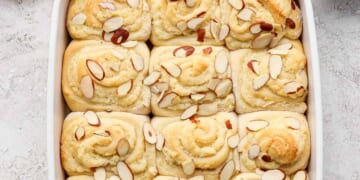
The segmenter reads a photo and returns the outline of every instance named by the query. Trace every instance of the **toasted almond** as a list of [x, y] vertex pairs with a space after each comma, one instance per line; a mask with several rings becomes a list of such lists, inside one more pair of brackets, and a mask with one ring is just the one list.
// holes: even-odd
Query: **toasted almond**
[[191, 94], [190, 97], [191, 99], [197, 102], [203, 99], [204, 97], [205, 99], [206, 94], [202, 93], [197, 93], [199, 94]]
[[169, 106], [172, 105], [173, 101], [177, 96], [175, 93], [171, 92], [172, 93], [169, 93], [165, 95], [160, 99], [159, 104], [158, 104], [160, 108], [164, 108]]
[[194, 7], [196, 3], [196, 0], [185, 0], [185, 4], [189, 7]]
[[80, 89], [83, 94], [86, 98], [91, 99], [94, 95], [94, 85], [92, 80], [90, 76], [86, 75], [87, 76], [83, 76], [80, 82]]
[[274, 37], [274, 34], [272, 33], [265, 33], [261, 34], [255, 38], [252, 42], [252, 47], [255, 48], [264, 48], [268, 46], [271, 42]]
[[260, 153], [260, 146], [258, 145], [251, 145], [248, 151], [248, 155], [249, 159], [253, 159], [257, 158]]
[[257, 34], [261, 32], [262, 31], [260, 23], [258, 23], [258, 22], [253, 24], [249, 27], [251, 28], [249, 29], [252, 34]]
[[108, 179], [111, 180], [119, 180], [121, 179], [117, 176], [112, 176]]
[[117, 148], [117, 152], [119, 156], [123, 156], [127, 154], [128, 153], [130, 149], [130, 145], [127, 139], [125, 138], [121, 138], [118, 142]]
[[232, 89], [232, 81], [229, 79], [223, 79], [225, 80], [221, 80], [217, 85], [215, 89], [215, 93], [218, 97], [222, 98], [224, 97], [230, 93]]
[[247, 21], [251, 21], [252, 17], [255, 13], [252, 9], [248, 8], [245, 7], [245, 8], [240, 11], [240, 12], [237, 16], [240, 20]]
[[99, 118], [95, 112], [93, 111], [86, 111], [84, 114], [85, 117], [89, 125], [94, 126], [100, 126], [101, 124], [101, 122]]
[[217, 21], [213, 19], [210, 21], [210, 31], [211, 33], [214, 38], [214, 39], [218, 39], [220, 37], [218, 37], [220, 30], [219, 23], [215, 22]]
[[248, 142], [248, 140], [247, 136], [244, 136], [239, 142], [238, 147], [237, 145], [237, 150], [239, 153], [244, 152], [245, 146]]
[[301, 126], [300, 122], [297, 120], [298, 119], [287, 117], [289, 118], [285, 118], [284, 120], [288, 128], [290, 128], [296, 130], [300, 128]]
[[291, 81], [291, 82], [286, 83], [284, 87], [284, 89], [285, 93], [290, 94], [294, 94], [301, 90], [303, 87], [304, 86], [300, 83], [295, 81]]
[[161, 73], [160, 72], [155, 70], [156, 71], [151, 72], [144, 80], [144, 85], [152, 85], [161, 77]]
[[230, 148], [236, 148], [238, 146], [240, 139], [238, 135], [236, 134], [232, 135], [227, 138], [227, 143]]
[[177, 24], [177, 28], [181, 31], [185, 31], [187, 28], [187, 23], [184, 21], [179, 21]]
[[187, 23], [187, 27], [190, 29], [194, 30], [198, 29], [201, 23], [203, 23], [204, 19], [203, 17], [198, 17], [190, 19]]
[[86, 62], [87, 69], [88, 69], [90, 73], [96, 80], [100, 81], [104, 79], [105, 75], [105, 73], [101, 65], [96, 61], [89, 59], [87, 59]]
[[243, 1], [244, 0], [228, 0], [229, 4], [234, 8], [238, 10], [239, 10], [243, 9], [245, 5]]
[[218, 109], [217, 103], [215, 101], [214, 103], [202, 104], [199, 105], [199, 108], [197, 114], [203, 116], [207, 116], [212, 115], [216, 113], [217, 113]]
[[221, 26], [219, 34], [219, 40], [224, 40], [228, 35], [230, 31], [230, 29], [229, 25], [225, 24]]
[[178, 78], [181, 74], [181, 70], [182, 71], [180, 67], [178, 65], [171, 62], [165, 62], [161, 64], [161, 67], [170, 75], [176, 78], [177, 76]]
[[127, 41], [123, 43], [120, 45], [126, 48], [132, 48], [136, 46], [137, 46], [138, 42], [136, 41]]
[[296, 172], [293, 178], [293, 180], [307, 180], [308, 178], [307, 172], [304, 170], [300, 170]]
[[214, 91], [216, 87], [220, 81], [220, 79], [214, 78], [212, 78], [209, 82], [207, 86], [209, 89]]
[[201, 28], [197, 30], [197, 41], [202, 42], [204, 42], [205, 34], [205, 29]]
[[84, 13], [80, 13], [76, 15], [72, 18], [72, 21], [71, 19], [72, 24], [77, 25], [83, 25], [85, 22], [87, 17], [86, 16]]
[[159, 134], [157, 136], [157, 140], [155, 146], [155, 147], [158, 151], [162, 151], [163, 148], [165, 144], [165, 137], [163, 135]]
[[128, 5], [132, 8], [138, 8], [140, 4], [140, 0], [127, 0]]
[[106, 32], [111, 32], [116, 30], [120, 28], [123, 24], [123, 18], [118, 16], [117, 17], [113, 17], [105, 21], [103, 26], [103, 30]]
[[268, 50], [269, 53], [275, 55], [284, 55], [288, 54], [289, 50], [290, 49], [292, 48], [292, 44], [290, 43], [284, 43], [286, 44], [282, 44], [277, 46], [273, 48]]
[[190, 178], [186, 179], [189, 180], [205, 180], [205, 177], [201, 175], [197, 175], [199, 176], [194, 176]]
[[104, 31], [103, 30], [102, 36], [104, 40], [105, 41], [110, 42], [114, 34], [114, 32], [110, 32], [108, 33]]
[[117, 9], [116, 8], [114, 4], [110, 2], [100, 2], [99, 5], [101, 7], [104, 9], [108, 9], [113, 11]]
[[267, 74], [263, 74], [265, 75], [262, 75], [258, 77], [255, 79], [254, 78], [253, 85], [254, 90], [257, 90], [261, 88], [266, 84], [269, 79], [269, 75]]
[[296, 24], [292, 19], [288, 18], [286, 18], [286, 22], [285, 23], [287, 26], [288, 27], [291, 29], [295, 29], [296, 28]]
[[131, 54], [131, 60], [133, 67], [136, 71], [142, 71], [144, 68], [144, 59], [142, 58], [143, 57], [137, 54], [133, 54], [132, 56]]
[[190, 46], [183, 46], [179, 47], [175, 49], [174, 48], [173, 55], [176, 57], [185, 57], [189, 56], [194, 53], [195, 49], [194, 47]]
[[151, 123], [144, 123], [143, 128], [143, 133], [146, 141], [151, 144], [155, 144], [157, 139], [157, 137], [155, 131], [151, 125], [149, 124]]
[[77, 141], [82, 140], [85, 136], [85, 131], [84, 127], [78, 127], [75, 131], [75, 138]]
[[133, 80], [130, 80], [120, 85], [117, 89], [117, 95], [121, 97], [122, 97], [128, 94], [131, 90], [133, 86]]
[[232, 129], [232, 124], [230, 120], [226, 120], [225, 123], [226, 128], [228, 129]]
[[150, 89], [151, 91], [152, 92], [156, 94], [158, 94], [158, 93], [167, 91], [169, 88], [169, 84], [165, 82], [159, 82], [155, 83], [154, 85], [152, 85]]
[[256, 74], [259, 74], [260, 72], [260, 68], [259, 61], [257, 60], [250, 60], [247, 64], [247, 65], [250, 70]]
[[182, 114], [180, 118], [183, 120], [188, 119], [196, 114], [198, 110], [198, 106], [196, 105], [192, 105], [194, 106], [191, 106], [185, 110]]
[[255, 132], [256, 131], [258, 131], [269, 126], [269, 122], [265, 120], [258, 119], [256, 120], [252, 120], [248, 122], [247, 127], [246, 125], [247, 130]]
[[208, 55], [212, 53], [212, 47], [207, 47], [203, 49], [203, 53], [204, 55]]
[[94, 180], [106, 180], [106, 173], [105, 168], [101, 167], [99, 167], [95, 169], [94, 176]]
[[129, 35], [129, 32], [126, 30], [122, 28], [120, 28], [116, 30], [111, 38], [111, 42], [115, 44], [120, 44], [124, 42], [128, 39]]
[[235, 165], [233, 161], [231, 160], [230, 162], [229, 160], [221, 170], [220, 173], [220, 180], [230, 180], [230, 179], [233, 175], [235, 169]]
[[121, 161], [120, 160], [117, 164], [117, 168], [118, 174], [120, 178], [120, 179], [125, 180], [133, 180], [134, 178], [134, 176], [130, 168], [126, 163], [127, 162]]
[[215, 58], [215, 68], [216, 72], [221, 74], [226, 72], [228, 67], [228, 56], [225, 50], [220, 50], [222, 51], [218, 52]]
[[278, 170], [269, 170], [267, 171], [263, 174], [261, 179], [264, 180], [281, 180], [285, 179], [285, 175], [282, 171]]
[[281, 72], [282, 68], [282, 60], [281, 56], [277, 55], [271, 55], [269, 61], [269, 70], [271, 78], [276, 79]]
[[194, 173], [195, 169], [195, 165], [192, 159], [188, 160], [186, 160], [186, 161], [182, 163], [182, 167], [185, 174], [188, 175], [192, 175]]
[[261, 30], [264, 31], [272, 31], [273, 29], [273, 25], [265, 22], [261, 22], [260, 25]]

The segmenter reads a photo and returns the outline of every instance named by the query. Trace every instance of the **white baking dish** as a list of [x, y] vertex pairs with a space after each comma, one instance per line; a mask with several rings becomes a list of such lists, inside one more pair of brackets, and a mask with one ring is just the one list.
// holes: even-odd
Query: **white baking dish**
[[[61, 93], [61, 73], [63, 53], [69, 41], [69, 38], [66, 31], [66, 27], [65, 23], [68, 0], [55, 0], [54, 2], [51, 25], [51, 29], [48, 72], [48, 85], [47, 108], [47, 125], [48, 169], [48, 179], [64, 179], [65, 175], [61, 166], [60, 155], [60, 139], [62, 124], [64, 118], [68, 112]], [[302, 40], [304, 45], [304, 49], [308, 60], [309, 87], [308, 106], [307, 115], [311, 132], [311, 156], [309, 168], [309, 175], [311, 180], [322, 180], [322, 161], [323, 153], [322, 122], [321, 95], [320, 81], [319, 62], [317, 50], [317, 46], [315, 29], [313, 13], [311, 1], [305, 0], [300, 0], [300, 5], [303, 15], [303, 19], [304, 23]]]

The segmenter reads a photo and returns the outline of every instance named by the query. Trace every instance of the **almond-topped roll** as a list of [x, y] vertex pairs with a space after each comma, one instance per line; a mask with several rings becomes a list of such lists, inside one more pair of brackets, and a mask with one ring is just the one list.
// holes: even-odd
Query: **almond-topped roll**
[[102, 179], [109, 178], [113, 176], [117, 176], [121, 179], [132, 179], [151, 180], [157, 173], [155, 165], [155, 147], [156, 135], [149, 122], [149, 118], [145, 116], [119, 112], [114, 112], [110, 113], [104, 112], [96, 113], [92, 111], [74, 112], [69, 114], [64, 121], [61, 139], [61, 158], [62, 164], [67, 174], [74, 177], [69, 179], [88, 179], [92, 177], [95, 179]]
[[293, 0], [220, 0], [220, 4], [224, 23], [229, 25], [230, 29], [229, 35], [225, 39], [227, 47], [232, 50], [242, 48], [264, 48], [269, 46], [272, 47], [276, 46], [280, 40], [284, 37], [292, 39], [298, 39], [302, 31], [302, 18], [301, 11]]
[[308, 85], [306, 67], [306, 58], [300, 41], [290, 41], [286, 39], [283, 39], [278, 46], [271, 49], [256, 50], [250, 49], [244, 49], [231, 52], [231, 59], [232, 77], [234, 84], [234, 92], [236, 99], [236, 112], [241, 113], [251, 112], [263, 110], [280, 110], [293, 111], [301, 113], [305, 112], [307, 108], [305, 101], [308, 92], [307, 87]]
[[229, 63], [229, 53], [224, 47], [208, 46], [166, 46], [162, 47], [156, 47], [152, 50], [149, 71], [149, 76], [144, 79], [144, 84], [151, 87], [152, 95], [151, 100], [152, 114], [159, 116], [182, 116], [182, 118], [190, 117], [196, 114], [205, 116], [214, 114], [220, 111], [233, 111], [234, 107], [234, 98], [232, 91], [231, 69]]
[[174, 176], [184, 178], [188, 178], [196, 176], [201, 176], [208, 180], [209, 179], [218, 179], [219, 176], [226, 177], [231, 177], [235, 170], [233, 161], [231, 160], [231, 156], [234, 146], [233, 142], [237, 143], [239, 139], [237, 133], [237, 118], [235, 113], [227, 113], [221, 112], [213, 116], [203, 117], [194, 117], [185, 120], [181, 120], [180, 117], [154, 117], [151, 122], [157, 134], [157, 140], [156, 147], [157, 151], [156, 156], [156, 162], [158, 171], [160, 176]]
[[263, 178], [274, 174], [279, 177], [292, 176], [299, 171], [303, 171], [307, 166], [310, 154], [310, 134], [307, 121], [304, 115], [298, 113], [286, 111], [260, 111], [262, 112], [257, 112], [245, 114], [239, 116], [239, 125], [238, 130], [241, 141], [240, 139], [237, 149], [239, 151], [241, 172], [255, 172], [262, 175]]
[[128, 40], [146, 41], [149, 37], [151, 32], [151, 22], [150, 9], [147, 0], [71, 0], [69, 4], [67, 19], [67, 28], [70, 35], [73, 39], [103, 39], [106, 41], [110, 41], [116, 44], [122, 43]]
[[117, 45], [99, 40], [87, 40], [79, 41], [73, 40], [65, 51], [63, 66], [62, 79], [62, 88], [64, 97], [68, 105], [72, 111], [84, 111], [88, 110], [101, 111], [117, 111], [130, 112], [138, 114], [146, 114], [150, 113], [150, 89], [143, 85], [143, 78], [148, 74], [149, 56], [149, 50], [145, 43], [136, 42], [131, 46], [126, 47]]
[[229, 27], [226, 25], [221, 23], [221, 14], [218, 0], [181, 0], [177, 1], [167, 0], [150, 0], [152, 20], [152, 26], [151, 41], [155, 46], [166, 45], [223, 45], [225, 38], [229, 32]]

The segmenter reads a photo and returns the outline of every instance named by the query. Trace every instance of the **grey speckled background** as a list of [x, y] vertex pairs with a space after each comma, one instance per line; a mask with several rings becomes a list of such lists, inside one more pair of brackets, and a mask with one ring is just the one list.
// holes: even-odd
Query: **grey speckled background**
[[[47, 72], [48, 42], [50, 27], [50, 17], [52, 5], [52, 0], [0, 0], [0, 106], [0, 132], [1, 136], [0, 153], [0, 179], [34, 179], [38, 180], [47, 179], [46, 146], [46, 94]], [[360, 0], [314, 0], [314, 6], [320, 56], [324, 120], [324, 180], [360, 180], [360, 89]]]

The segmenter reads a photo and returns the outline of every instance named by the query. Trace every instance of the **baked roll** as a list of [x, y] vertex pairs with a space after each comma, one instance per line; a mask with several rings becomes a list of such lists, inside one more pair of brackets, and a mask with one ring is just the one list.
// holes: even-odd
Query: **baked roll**
[[[104, 112], [95, 113], [91, 110], [86, 112], [74, 112], [69, 114], [66, 118], [63, 125], [61, 140], [61, 159], [63, 167], [69, 176], [76, 176], [71, 179], [88, 179], [92, 177], [102, 179], [109, 178], [112, 176], [118, 176], [122, 179], [152, 179], [157, 173], [155, 165], [155, 156], [154, 137], [156, 141], [156, 134], [150, 137], [148, 133], [150, 125], [148, 117], [129, 113], [115, 112], [110, 113]], [[154, 131], [150, 128], [152, 133]]]
[[234, 97], [232, 92], [231, 69], [229, 65], [229, 53], [224, 47], [208, 46], [168, 46], [166, 47], [157, 47], [152, 50], [149, 71], [149, 76], [144, 79], [144, 84], [151, 87], [152, 95], [151, 100], [152, 114], [159, 116], [182, 116], [183, 118], [190, 117], [195, 114], [205, 116], [214, 114], [220, 111], [233, 111], [234, 107]]
[[149, 38], [151, 30], [151, 22], [150, 9], [147, 0], [71, 0], [69, 4], [67, 18], [67, 28], [70, 35], [73, 39], [83, 40], [86, 39], [103, 39], [106, 41], [110, 41], [116, 44], [119, 44], [129, 40], [145, 41]]
[[163, 0], [150, 0], [152, 19], [152, 26], [151, 41], [155, 46], [166, 45], [223, 45], [225, 37], [229, 31], [229, 27], [226, 25], [221, 23], [221, 14], [218, 0], [183, 0], [179, 1]]
[[280, 1], [276, 0], [220, 0], [223, 22], [229, 25], [230, 29], [230, 33], [225, 39], [227, 47], [232, 50], [242, 48], [264, 48], [269, 46], [272, 47], [276, 46], [283, 37], [289, 38], [294, 40], [300, 37], [302, 30], [302, 18], [301, 11], [293, 0], [284, 0]]
[[238, 130], [241, 141], [240, 139], [237, 149], [239, 151], [241, 172], [258, 172], [263, 176], [267, 176], [270, 174], [275, 174], [282, 177], [294, 175], [296, 173], [305, 169], [308, 163], [310, 152], [310, 135], [306, 119], [304, 115], [298, 113], [286, 111], [262, 111], [240, 115], [239, 118], [239, 125]]
[[62, 88], [64, 97], [68, 105], [72, 111], [84, 111], [88, 110], [101, 111], [117, 111], [130, 112], [138, 114], [146, 114], [150, 113], [150, 89], [143, 85], [143, 80], [148, 71], [149, 59], [149, 50], [145, 43], [135, 42], [134, 47], [125, 47], [98, 40], [87, 40], [79, 41], [73, 40], [65, 51], [63, 66], [62, 79]]
[[[220, 176], [228, 175], [234, 173], [234, 165], [231, 156], [232, 149], [227, 140], [237, 136], [237, 119], [235, 113], [228, 113], [222, 112], [213, 116], [203, 117], [193, 117], [182, 121], [179, 117], [154, 117], [151, 122], [157, 134], [157, 140], [156, 147], [157, 151], [156, 156], [156, 162], [158, 171], [160, 176], [174, 176], [182, 178], [188, 178], [196, 176], [202, 176], [206, 179], [216, 179]], [[225, 168], [227, 172], [223, 172]]]
[[243, 113], [264, 110], [282, 110], [293, 111], [301, 113], [305, 112], [307, 108], [305, 101], [307, 94], [307, 84], [306, 60], [300, 40], [290, 41], [286, 39], [281, 40], [279, 45], [274, 48], [261, 50], [244, 49], [231, 52], [231, 58], [232, 77], [234, 84], [234, 92], [236, 100], [236, 112]]

